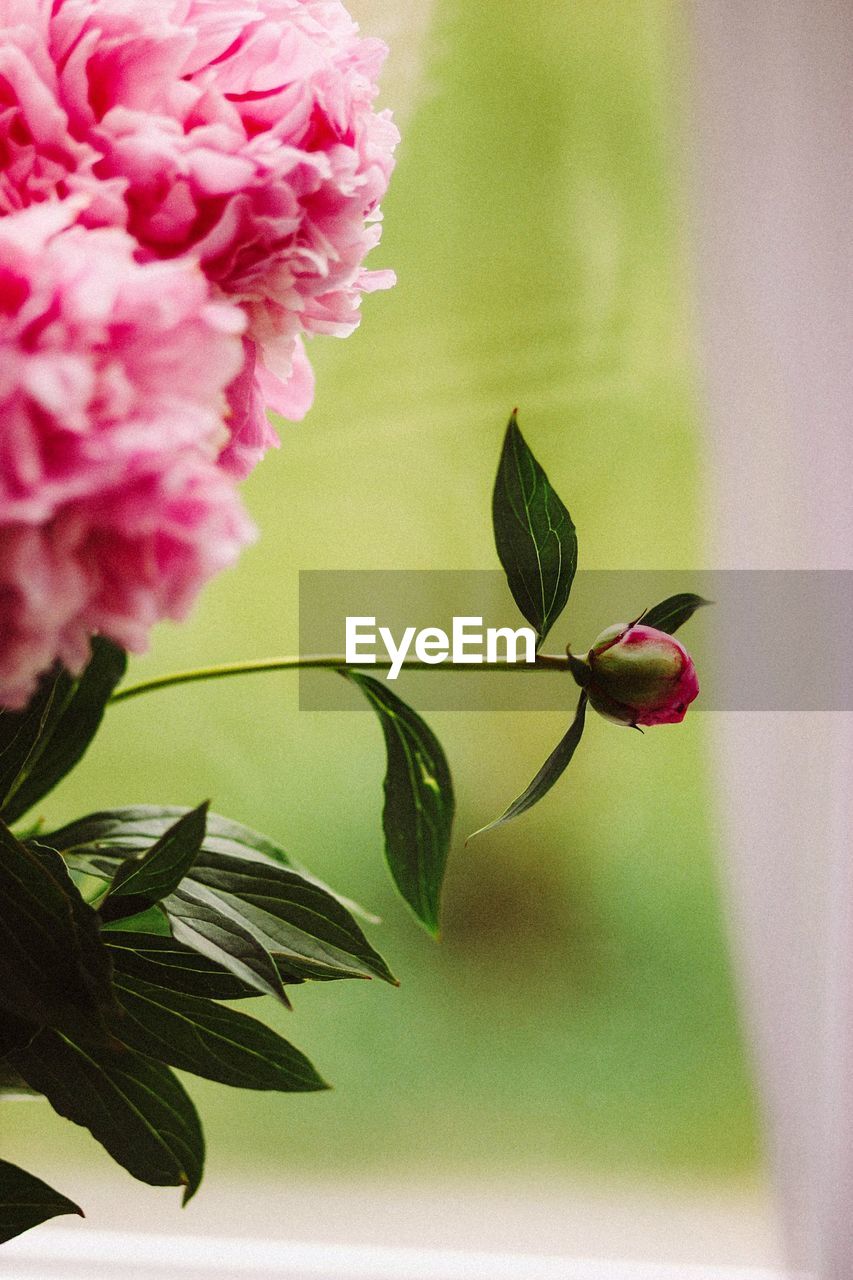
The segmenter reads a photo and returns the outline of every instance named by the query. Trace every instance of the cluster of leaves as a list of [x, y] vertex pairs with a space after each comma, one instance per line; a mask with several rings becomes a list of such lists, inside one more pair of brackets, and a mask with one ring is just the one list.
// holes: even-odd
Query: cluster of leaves
[[[240, 1088], [289, 1091], [323, 1090], [325, 1084], [305, 1055], [259, 1020], [222, 1003], [269, 995], [288, 1006], [287, 987], [310, 980], [394, 978], [355, 920], [357, 909], [291, 861], [278, 845], [248, 828], [206, 811], [144, 807], [95, 813], [59, 830], [15, 835], [11, 828], [79, 759], [97, 729], [110, 695], [124, 672], [125, 655], [105, 641], [96, 641], [91, 664], [78, 681], [61, 671], [47, 679], [25, 713], [0, 715], [0, 1042], [0, 1086], [8, 1092], [42, 1093], [59, 1114], [85, 1127], [135, 1177], [150, 1184], [183, 1186], [185, 1202], [199, 1186], [204, 1162], [204, 1141], [198, 1115], [172, 1067]], [[0, 1241], [56, 1214], [80, 1212], [76, 1205], [24, 1171], [0, 1160]]]
[[[125, 673], [126, 655], [107, 641], [95, 640], [91, 663], [78, 679], [59, 669], [46, 678], [25, 712], [0, 716], [0, 1091], [43, 1094], [59, 1114], [87, 1128], [116, 1161], [144, 1183], [183, 1186], [185, 1203], [199, 1186], [204, 1162], [203, 1134], [195, 1109], [173, 1068], [240, 1088], [304, 1092], [327, 1087], [306, 1056], [263, 1023], [224, 1003], [266, 995], [289, 1007], [287, 987], [305, 982], [354, 978], [396, 981], [355, 919], [376, 920], [311, 875], [272, 840], [201, 805], [194, 809], [138, 807], [95, 813], [53, 832], [12, 829], [79, 761], [97, 731], [109, 700]], [[396, 886], [422, 925], [437, 936], [440, 898], [454, 815], [454, 793], [446, 756], [431, 729], [384, 683], [342, 665], [339, 672], [361, 690], [379, 718], [388, 752], [383, 819], [386, 858]], [[577, 535], [571, 517], [525, 442], [513, 414], [507, 430], [492, 500], [496, 547], [513, 598], [542, 643], [568, 602], [577, 564]], [[28, 1173], [0, 1159], [0, 1243], [57, 1214], [82, 1212], [76, 1205]], [[583, 733], [587, 698], [582, 690], [573, 723], [528, 787], [486, 831], [526, 812], [549, 791], [571, 760]], [[672, 597], [643, 616], [648, 624], [673, 633], [705, 600], [687, 594]]]

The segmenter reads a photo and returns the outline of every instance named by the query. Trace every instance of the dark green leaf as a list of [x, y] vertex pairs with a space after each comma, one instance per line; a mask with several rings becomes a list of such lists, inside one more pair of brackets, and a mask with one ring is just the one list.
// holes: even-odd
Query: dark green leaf
[[577, 535], [571, 517], [523, 438], [514, 413], [507, 428], [493, 494], [493, 523], [496, 548], [514, 599], [524, 617], [536, 630], [540, 644], [567, 603], [577, 565]]
[[642, 625], [655, 628], [668, 634], [673, 634], [692, 617], [699, 608], [711, 605], [713, 602], [691, 593], [682, 593], [669, 597], [643, 614], [639, 620]]
[[[46, 839], [59, 851], [109, 852], [127, 857], [148, 850], [180, 819], [191, 812], [188, 808], [176, 806], [146, 806], [140, 805], [93, 813], [51, 833]], [[205, 851], [244, 858], [265, 857], [272, 861], [292, 865], [291, 859], [275, 842], [243, 825], [214, 813], [208, 813], [205, 836], [202, 845]]]
[[222, 912], [217, 905], [211, 906], [186, 897], [179, 890], [169, 898], [169, 923], [176, 940], [214, 963], [220, 965], [236, 978], [249, 984], [262, 993], [271, 995], [289, 1007], [289, 1002], [274, 958], [249, 928]]
[[34, 1091], [13, 1068], [9, 1061], [9, 1054], [27, 1046], [38, 1032], [39, 1028], [35, 1025], [18, 1019], [0, 1009], [0, 1101], [5, 1096], [36, 1096]]
[[[317, 880], [269, 855], [273, 843], [232, 822], [209, 815], [207, 834], [195, 862], [178, 889], [164, 901], [176, 939], [257, 988], [284, 998], [280, 982], [377, 976], [394, 981], [383, 960], [369, 944], [343, 903]], [[149, 846], [174, 819], [174, 810], [129, 809], [93, 815], [47, 836], [53, 846], [64, 851], [71, 867], [110, 879], [124, 858]]]
[[35, 844], [24, 846], [0, 821], [0, 1006], [33, 1023], [54, 1023], [75, 1011], [95, 1012], [112, 1004], [109, 957], [101, 940], [97, 914], [85, 904], [71, 880], [61, 858], [51, 850]]
[[378, 715], [385, 739], [387, 756], [383, 818], [386, 858], [394, 880], [401, 894], [423, 925], [434, 935], [438, 934], [440, 897], [448, 854], [455, 804], [450, 771], [440, 743], [424, 721], [383, 683], [361, 673], [349, 671], [341, 673], [360, 687]]
[[[171, 936], [262, 993], [270, 994], [291, 1007], [282, 984], [297, 984], [307, 980], [329, 980], [369, 977], [362, 966], [351, 963], [319, 964], [314, 960], [296, 957], [292, 949], [282, 950], [283, 940], [261, 926], [257, 911], [229, 907], [227, 898], [212, 896], [204, 885], [187, 876], [179, 889], [162, 904], [168, 913], [160, 927], [152, 928], [152, 912], [160, 917], [160, 906], [140, 915], [107, 923], [104, 927], [108, 940], [122, 931]], [[90, 874], [109, 878], [122, 863], [113, 855], [72, 855], [68, 859], [74, 865], [85, 866]], [[372, 956], [377, 957], [339, 903], [311, 880], [304, 882], [338, 907]], [[226, 859], [227, 865], [235, 870], [247, 869], [257, 877], [254, 864], [248, 860]], [[393, 981], [383, 969], [386, 980]]]
[[[53, 848], [74, 853], [75, 859], [89, 852], [107, 852], [126, 857], [147, 849], [165, 834], [169, 827], [189, 811], [182, 807], [137, 806], [91, 814], [45, 837]], [[276, 842], [244, 825], [210, 812], [207, 818], [207, 829], [202, 845], [203, 851], [253, 860], [263, 859], [292, 868], [330, 894], [355, 915], [362, 917], [371, 923], [378, 923], [378, 918], [325, 884], [294, 859]], [[80, 869], [87, 869], [81, 860]]]
[[119, 975], [116, 980], [125, 1015], [120, 1024], [122, 1039], [133, 1049], [177, 1068], [238, 1088], [287, 1091], [316, 1091], [327, 1087], [306, 1057], [273, 1031], [255, 1019], [202, 998], [170, 992], [126, 975]]
[[584, 727], [587, 696], [583, 691], [580, 696], [575, 717], [569, 730], [548, 758], [524, 792], [516, 799], [500, 817], [472, 834], [470, 839], [502, 825], [526, 812], [542, 799], [553, 786], [568, 766], [581, 739]]
[[54, 1190], [41, 1180], [4, 1160], [0, 1160], [0, 1245], [45, 1221], [60, 1215], [73, 1214], [83, 1217], [83, 1211], [74, 1203]]
[[121, 915], [134, 915], [157, 903], [176, 889], [196, 859], [205, 837], [207, 802], [175, 821], [141, 857], [123, 861], [111, 882], [107, 896], [100, 908], [103, 918], [108, 920]]
[[395, 982], [383, 960], [371, 946], [350, 914], [326, 891], [293, 870], [262, 861], [240, 860], [202, 851], [178, 891], [163, 901], [176, 937], [193, 947], [194, 943], [177, 931], [176, 921], [186, 921], [188, 912], [210, 912], [222, 925], [241, 926], [291, 973], [307, 978], [338, 975], [367, 978], [374, 976]]
[[[193, 936], [191, 955], [202, 962], [209, 956], [212, 976], [217, 970], [223, 983], [233, 983], [226, 994], [217, 995], [211, 990], [189, 992], [219, 999], [235, 999], [250, 995], [271, 994], [290, 1007], [281, 984], [293, 985], [306, 982], [306, 975], [295, 971], [280, 954], [271, 954], [250, 933], [223, 919], [219, 913], [205, 912], [198, 902], [182, 901], [179, 890], [171, 901], [173, 932], [167, 916], [157, 907], [139, 915], [107, 923], [103, 930], [104, 942], [110, 945], [127, 933], [133, 936], [143, 936], [149, 942], [176, 942], [176, 938]], [[313, 969], [310, 974], [311, 981], [331, 981], [363, 976], [347, 971]], [[185, 987], [160, 981], [160, 985], [182, 991]], [[138, 975], [155, 981], [159, 981], [151, 972]], [[247, 990], [243, 983], [248, 983], [254, 990]], [[221, 949], [225, 940], [228, 950]], [[252, 966], [247, 974], [246, 965]]]
[[0, 813], [15, 786], [22, 780], [37, 744], [50, 725], [60, 714], [74, 683], [71, 677], [60, 667], [45, 674], [40, 681], [36, 691], [25, 708], [18, 713], [0, 708]]
[[204, 1160], [204, 1141], [197, 1114], [187, 1094], [169, 1068], [116, 1043], [115, 1047], [94, 1046], [45, 1028], [27, 1048], [10, 1055], [11, 1063], [31, 1086], [46, 1096], [57, 1113], [88, 1129], [118, 1163], [139, 1180], [154, 1185], [184, 1186], [184, 1204], [200, 1184]]
[[197, 952], [177, 942], [174, 938], [141, 933], [116, 932], [111, 930], [104, 935], [117, 974], [137, 978], [168, 990], [218, 1000], [230, 1000], [260, 995], [256, 986], [248, 984]]
[[28, 1045], [40, 1029], [37, 1024], [24, 1020], [0, 1008], [0, 1067], [6, 1068], [6, 1060], [9, 1054]]
[[64, 674], [57, 678], [52, 700], [43, 721], [40, 735], [30, 751], [0, 811], [0, 816], [6, 823], [13, 823], [55, 786], [81, 759], [100, 725], [107, 702], [126, 670], [126, 656], [123, 651], [104, 639], [97, 637], [92, 640], [92, 658], [79, 680], [71, 681]]

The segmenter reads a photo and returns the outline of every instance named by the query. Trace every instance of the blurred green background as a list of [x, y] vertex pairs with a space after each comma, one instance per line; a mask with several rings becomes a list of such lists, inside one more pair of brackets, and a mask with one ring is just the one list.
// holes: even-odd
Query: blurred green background
[[[739, 1037], [716, 887], [713, 810], [702, 713], [641, 738], [596, 720], [570, 773], [535, 813], [465, 849], [459, 835], [446, 884], [444, 941], [438, 947], [421, 934], [388, 885], [380, 849], [382, 739], [371, 713], [299, 713], [295, 676], [283, 674], [172, 690], [115, 708], [84, 764], [44, 808], [51, 823], [108, 804], [212, 800], [216, 809], [274, 835], [309, 867], [384, 916], [373, 938], [403, 981], [399, 992], [375, 983], [320, 984], [296, 990], [294, 1014], [269, 1013], [336, 1086], [334, 1093], [307, 1097], [239, 1093], [192, 1080], [216, 1167], [259, 1176], [339, 1173], [524, 1177], [530, 1171], [738, 1177], [752, 1169], [756, 1148], [754, 1109]], [[375, 264], [397, 269], [398, 289], [366, 300], [362, 329], [346, 343], [316, 340], [317, 404], [305, 424], [282, 427], [282, 446], [246, 484], [246, 498], [263, 534], [236, 569], [211, 586], [189, 625], [160, 628], [150, 656], [133, 663], [133, 677], [220, 660], [296, 651], [298, 568], [494, 568], [489, 496], [508, 410], [518, 403], [522, 427], [579, 526], [583, 568], [688, 568], [701, 563], [701, 471], [680, 201], [677, 88], [685, 40], [677, 7], [663, 0], [444, 2], [434, 13], [420, 107], [408, 119]], [[561, 715], [432, 714], [456, 775], [460, 834], [479, 826], [522, 789], [565, 727]], [[44, 1108], [27, 1105], [14, 1118], [34, 1168], [97, 1149]]]

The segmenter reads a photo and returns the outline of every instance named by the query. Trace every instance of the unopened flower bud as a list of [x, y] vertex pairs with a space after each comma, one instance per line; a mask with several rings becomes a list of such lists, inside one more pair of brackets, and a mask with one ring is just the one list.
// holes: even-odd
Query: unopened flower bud
[[572, 669], [578, 682], [586, 689], [591, 706], [607, 719], [629, 726], [648, 726], [667, 723], [679, 723], [699, 691], [698, 681], [692, 660], [682, 644], [671, 635], [640, 623], [628, 624], [613, 625], [603, 631], [585, 657], [572, 659]]

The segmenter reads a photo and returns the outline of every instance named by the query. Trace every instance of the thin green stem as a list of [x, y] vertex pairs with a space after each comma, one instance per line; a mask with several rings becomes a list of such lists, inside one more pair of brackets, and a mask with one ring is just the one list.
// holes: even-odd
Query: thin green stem
[[[278, 657], [220, 664], [177, 672], [147, 680], [118, 690], [109, 701], [115, 703], [147, 693], [178, 685], [242, 675], [299, 669], [319, 669], [342, 670], [368, 668], [386, 669], [392, 665], [390, 659], [379, 658], [375, 663], [363, 662], [348, 663], [342, 655], [309, 655], [302, 657]], [[444, 670], [475, 671], [508, 671], [517, 672], [535, 670], [569, 671], [567, 656], [538, 654], [533, 663], [486, 662], [475, 664], [447, 662], [440, 664]], [[436, 665], [409, 658], [403, 661], [402, 668], [410, 670], [437, 670]]]

